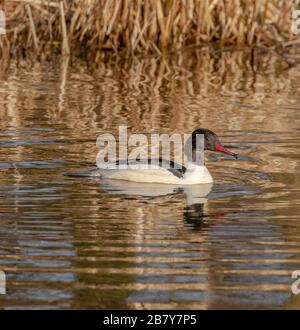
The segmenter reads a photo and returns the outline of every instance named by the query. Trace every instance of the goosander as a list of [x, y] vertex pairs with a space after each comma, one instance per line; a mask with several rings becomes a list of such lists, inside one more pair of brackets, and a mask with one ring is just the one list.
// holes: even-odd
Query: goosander
[[[179, 165], [169, 160], [161, 159], [155, 161], [147, 160], [140, 160], [139, 163], [150, 164], [152, 165], [148, 168], [119, 168], [115, 165], [126, 164], [130, 165], [130, 160], [120, 160], [114, 163], [111, 163], [111, 169], [106, 163], [105, 168], [98, 167], [98, 172], [101, 178], [123, 180], [147, 183], [157, 183], [181, 185], [200, 184], [208, 184], [213, 182], [213, 178], [204, 164], [204, 162], [200, 164], [195, 163], [190, 157], [187, 157], [187, 166]], [[204, 139], [204, 150], [207, 150], [231, 155], [237, 159], [237, 154], [227, 149], [221, 144], [217, 134], [208, 129], [198, 128], [191, 134], [192, 144], [192, 154], [199, 152], [198, 146], [196, 142], [197, 135], [203, 135]], [[187, 146], [188, 140], [185, 145], [185, 147]], [[187, 156], [186, 148], [185, 149], [185, 153]]]

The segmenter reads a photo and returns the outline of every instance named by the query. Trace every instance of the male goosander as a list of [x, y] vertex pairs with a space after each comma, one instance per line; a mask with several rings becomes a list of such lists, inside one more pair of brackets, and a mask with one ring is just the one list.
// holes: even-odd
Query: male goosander
[[[194, 162], [188, 157], [187, 167], [181, 166], [169, 160], [160, 159], [156, 162], [149, 160], [140, 160], [146, 164], [151, 164], [150, 168], [116, 168], [115, 164], [130, 164], [130, 160], [120, 160], [113, 164], [114, 166], [110, 168], [106, 164], [105, 168], [97, 168], [101, 178], [110, 179], [125, 180], [130, 181], [148, 183], [158, 183], [182, 185], [199, 184], [207, 184], [213, 182], [213, 178], [204, 164], [198, 164]], [[199, 152], [196, 142], [197, 135], [204, 135], [204, 150], [208, 150], [231, 155], [237, 159], [238, 155], [223, 147], [217, 135], [210, 130], [201, 128], [194, 131], [191, 136], [192, 140], [192, 152]], [[168, 168], [165, 164], [171, 165]]]

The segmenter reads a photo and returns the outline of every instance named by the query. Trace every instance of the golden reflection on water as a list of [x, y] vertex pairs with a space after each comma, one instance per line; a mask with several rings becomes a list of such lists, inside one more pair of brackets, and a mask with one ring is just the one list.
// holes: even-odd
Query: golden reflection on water
[[[289, 67], [282, 59], [270, 52], [254, 51], [219, 52], [195, 51], [179, 54], [171, 58], [155, 57], [123, 59], [108, 55], [98, 67], [74, 60], [32, 64], [23, 60], [11, 64], [9, 71], [2, 71], [0, 89], [0, 147], [0, 270], [7, 272], [8, 294], [0, 297], [0, 307], [5, 308], [241, 308], [300, 308], [299, 297], [291, 293], [291, 271], [300, 269], [299, 182], [299, 131], [300, 67]], [[65, 172], [87, 170], [88, 166], [94, 164], [97, 153], [96, 138], [102, 132], [117, 133], [119, 125], [127, 125], [131, 133], [156, 131], [187, 133], [200, 126], [215, 130], [224, 142], [241, 155], [238, 161], [215, 154], [207, 154], [207, 164], [216, 180], [207, 200], [200, 194], [193, 200], [185, 189], [168, 187], [151, 189], [113, 184], [95, 178], [62, 176]]]

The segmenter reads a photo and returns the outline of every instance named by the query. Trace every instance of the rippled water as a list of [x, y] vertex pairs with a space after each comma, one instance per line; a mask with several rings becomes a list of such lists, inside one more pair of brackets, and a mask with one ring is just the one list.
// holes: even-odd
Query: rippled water
[[[300, 66], [288, 68], [283, 60], [269, 53], [249, 52], [214, 52], [196, 51], [171, 58], [119, 59], [107, 56], [99, 68], [75, 61], [32, 64], [27, 61], [12, 62], [7, 72], [1, 71], [0, 99], [0, 269], [6, 272], [7, 294], [0, 296], [0, 308], [291, 308], [300, 308], [300, 297], [291, 292], [292, 272], [300, 268], [300, 189], [299, 147], [300, 143]], [[104, 132], [117, 133], [118, 125], [129, 125], [130, 132], [174, 132], [187, 133], [198, 127], [205, 127], [216, 131], [224, 143], [240, 154], [238, 161], [219, 154], [207, 154], [207, 165], [216, 180], [207, 198], [190, 199], [190, 190], [181, 187], [151, 186], [102, 181], [97, 178], [65, 176], [68, 172], [85, 171], [94, 164], [98, 150], [95, 143], [98, 135]]]

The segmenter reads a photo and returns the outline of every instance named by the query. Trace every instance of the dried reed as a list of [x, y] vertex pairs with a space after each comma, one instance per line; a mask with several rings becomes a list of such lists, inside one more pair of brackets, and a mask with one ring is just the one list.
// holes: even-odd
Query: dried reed
[[293, 10], [299, 8], [300, 0], [146, 0], [66, 0], [62, 1], [38, 0], [11, 0], [2, 2], [2, 9], [6, 11], [7, 21], [7, 32], [5, 36], [0, 37], [0, 52], [5, 53], [9, 49], [10, 54], [31, 49], [41, 52], [46, 52], [52, 49], [58, 49], [64, 54], [74, 53], [79, 56], [83, 51], [94, 55], [97, 61], [99, 51], [106, 49], [116, 51], [125, 50], [131, 53], [145, 52], [150, 53], [160, 53], [165, 50], [174, 51], [190, 46], [199, 46], [211, 42], [215, 42], [222, 46], [227, 45], [260, 45], [269, 46], [293, 42], [298, 37], [293, 35], [291, 27], [292, 21], [291, 15]]

